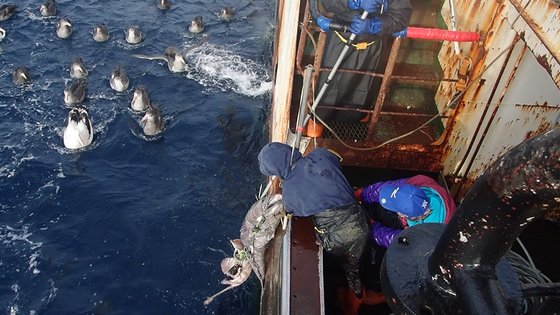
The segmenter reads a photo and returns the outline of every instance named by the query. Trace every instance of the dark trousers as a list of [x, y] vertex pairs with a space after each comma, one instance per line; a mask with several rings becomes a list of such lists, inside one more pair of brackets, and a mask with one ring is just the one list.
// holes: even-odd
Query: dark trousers
[[[324, 105], [340, 107], [349, 107], [359, 109], [363, 109], [372, 104], [366, 104], [367, 97], [372, 84], [375, 79], [368, 75], [345, 72], [337, 72], [331, 81], [319, 105]], [[339, 69], [347, 69], [369, 71], [373, 71], [377, 69], [382, 46], [381, 39], [377, 39], [377, 41], [363, 50], [357, 50], [353, 47], [350, 47]], [[323, 67], [332, 68], [346, 45], [342, 42], [334, 32], [328, 32], [323, 59]], [[356, 122], [364, 116], [363, 113], [347, 111], [342, 111], [330, 109], [322, 109], [318, 108], [316, 112], [322, 119], [349, 122]], [[330, 72], [321, 72], [317, 92], [322, 88]]]
[[350, 254], [360, 258], [366, 243], [368, 235], [368, 226], [364, 210], [361, 205], [356, 203], [350, 205], [330, 210], [323, 211], [313, 216], [313, 220], [316, 230], [316, 235], [322, 246], [327, 252], [336, 256], [343, 256]]
[[331, 210], [322, 211], [313, 217], [317, 238], [327, 253], [335, 256], [344, 258], [343, 265], [346, 279], [349, 286], [357, 296], [361, 296], [362, 292], [362, 283], [360, 277], [360, 260], [368, 239], [368, 226], [364, 210], [361, 205], [357, 203]]

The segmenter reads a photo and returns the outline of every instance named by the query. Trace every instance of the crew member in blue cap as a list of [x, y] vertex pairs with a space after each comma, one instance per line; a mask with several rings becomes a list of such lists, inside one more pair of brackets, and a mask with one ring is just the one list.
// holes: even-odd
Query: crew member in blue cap
[[413, 225], [430, 222], [447, 224], [455, 211], [455, 204], [451, 195], [432, 178], [422, 175], [417, 175], [413, 177], [389, 181], [378, 182], [361, 189], [355, 190], [355, 195], [364, 205], [371, 205], [377, 203], [385, 209], [373, 208], [373, 218], [375, 222], [371, 228], [371, 235], [378, 245], [387, 248], [395, 236], [399, 234], [401, 230]]
[[353, 190], [341, 170], [339, 157], [327, 149], [317, 148], [304, 157], [297, 150], [292, 153], [292, 147], [281, 143], [274, 142], [266, 145], [262, 148], [258, 156], [260, 170], [262, 174], [269, 176], [277, 176], [282, 182], [282, 199], [285, 210], [293, 215], [303, 217], [312, 217], [315, 227], [317, 238], [326, 252], [334, 256], [344, 258], [343, 267], [348, 284], [357, 298], [362, 298], [363, 290], [359, 270], [359, 261], [368, 239], [368, 226], [364, 210], [354, 197]]

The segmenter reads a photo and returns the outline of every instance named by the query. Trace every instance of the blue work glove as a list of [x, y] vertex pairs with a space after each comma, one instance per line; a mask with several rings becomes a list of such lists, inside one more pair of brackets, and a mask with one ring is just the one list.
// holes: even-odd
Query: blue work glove
[[381, 21], [376, 17], [363, 20], [360, 16], [357, 15], [353, 17], [349, 31], [357, 35], [361, 35], [365, 33], [374, 34], [379, 34], [381, 31]]
[[330, 29], [330, 23], [333, 21], [321, 15], [317, 18], [316, 23], [321, 30], [321, 31], [326, 32], [328, 32]]
[[348, 0], [348, 1], [347, 5], [349, 9], [354, 10], [358, 10], [360, 9], [370, 13], [376, 12], [380, 7], [381, 9], [381, 13], [385, 13], [383, 12], [386, 11], [387, 5], [387, 0]]

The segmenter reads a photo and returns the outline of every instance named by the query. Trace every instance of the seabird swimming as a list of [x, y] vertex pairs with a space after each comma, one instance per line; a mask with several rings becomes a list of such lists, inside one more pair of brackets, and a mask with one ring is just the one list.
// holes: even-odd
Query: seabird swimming
[[170, 71], [175, 73], [188, 71], [188, 66], [185, 59], [185, 55], [197, 47], [201, 46], [209, 39], [203, 38], [197, 43], [192, 45], [185, 50], [181, 52], [178, 48], [171, 46], [166, 49], [163, 55], [153, 55], [133, 54], [130, 56], [137, 58], [151, 60], [162, 60], [166, 62]]
[[204, 26], [202, 18], [202, 16], [196, 16], [191, 22], [189, 27], [189, 31], [192, 33], [200, 33], [204, 30]]
[[55, 16], [57, 8], [56, 7], [56, 1], [54, 0], [49, 0], [45, 3], [40, 5], [40, 8], [39, 8], [41, 16], [46, 17], [51, 16]]
[[107, 28], [105, 24], [102, 23], [98, 25], [93, 29], [93, 39], [97, 42], [103, 42], [108, 40], [109, 38], [109, 33]]
[[124, 91], [128, 88], [129, 84], [129, 79], [124, 69], [121, 65], [118, 65], [112, 72], [110, 80], [110, 84], [111, 88], [119, 92], [123, 92]]
[[4, 39], [6, 35], [6, 31], [2, 28], [0, 28], [0, 42]]
[[72, 34], [72, 26], [71, 22], [67, 19], [66, 18], [62, 18], [57, 22], [56, 33], [59, 38], [64, 39], [69, 38]]
[[85, 99], [86, 89], [86, 82], [83, 80], [78, 80], [73, 82], [69, 85], [65, 87], [64, 92], [64, 101], [67, 105], [71, 105], [81, 103]]
[[141, 120], [141, 123], [143, 127], [143, 131], [145, 135], [150, 136], [156, 135], [162, 132], [162, 121], [161, 112], [159, 108], [155, 105], [151, 104], [148, 109], [144, 116]]
[[136, 44], [140, 43], [143, 39], [142, 33], [140, 32], [139, 28], [135, 26], [132, 26], [128, 28], [126, 32], [125, 39], [129, 44]]
[[93, 127], [87, 111], [85, 107], [78, 105], [71, 109], [68, 115], [66, 127], [63, 132], [63, 138], [64, 146], [69, 149], [79, 149], [91, 144], [93, 137]]
[[17, 7], [16, 5], [10, 4], [4, 4], [0, 6], [0, 21], [5, 21], [9, 19], [14, 13]]
[[235, 13], [232, 7], [226, 7], [222, 9], [221, 9], [218, 15], [220, 20], [227, 22], [231, 21], [231, 20], [235, 14]]
[[73, 78], [79, 79], [84, 78], [88, 76], [88, 71], [84, 65], [83, 66], [83, 62], [81, 58], [75, 58], [71, 65], [70, 70], [70, 76]]
[[169, 47], [165, 50], [164, 55], [166, 56], [169, 70], [173, 72], [183, 72], [187, 70], [186, 68], [187, 66], [186, 62], [183, 55], [182, 54], [176, 47]]
[[157, 7], [161, 10], [169, 10], [171, 7], [171, 2], [168, 0], [157, 0]]
[[17, 85], [22, 85], [30, 81], [31, 77], [30, 77], [28, 69], [24, 67], [18, 67], [14, 69], [12, 77], [13, 82]]
[[133, 97], [130, 104], [132, 110], [137, 111], [145, 111], [148, 107], [150, 104], [149, 95], [148, 97], [147, 88], [144, 86], [138, 86], [135, 90], [133, 94]]
[[[162, 60], [166, 62], [168, 67], [170, 71], [175, 73], [187, 71], [187, 64], [184, 57], [182, 52], [178, 48], [170, 46], [165, 51], [163, 55], [153, 55], [153, 56], [138, 54], [134, 54], [130, 56], [138, 58], [150, 60]], [[188, 49], [190, 50], [195, 47], [193, 47]]]

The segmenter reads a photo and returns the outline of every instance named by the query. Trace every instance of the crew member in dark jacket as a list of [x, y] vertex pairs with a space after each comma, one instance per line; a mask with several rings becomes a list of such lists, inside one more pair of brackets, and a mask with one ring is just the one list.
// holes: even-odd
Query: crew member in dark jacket
[[312, 216], [316, 231], [316, 236], [327, 253], [345, 258], [344, 268], [346, 278], [350, 287], [358, 298], [362, 296], [362, 285], [359, 273], [359, 260], [365, 246], [368, 235], [368, 227], [364, 210], [356, 201], [353, 190], [340, 169], [340, 161], [338, 156], [323, 148], [317, 148], [304, 157], [297, 151], [292, 154], [292, 148], [285, 144], [273, 142], [264, 146], [258, 156], [261, 174], [279, 177], [282, 183], [282, 198], [285, 210], [293, 215], [303, 217]]
[[[354, 41], [355, 45], [351, 47], [339, 69], [347, 69], [367, 71], [377, 71], [379, 60], [383, 46], [383, 41], [387, 42], [387, 37], [406, 28], [411, 16], [412, 8], [409, 0], [322, 0], [321, 2], [325, 10], [332, 14], [332, 20], [346, 24], [350, 24], [350, 31], [358, 35]], [[366, 104], [366, 100], [374, 78], [368, 75], [345, 72], [337, 72], [333, 78], [320, 103], [321, 105], [362, 109], [371, 104]], [[328, 31], [322, 63], [322, 67], [332, 68], [345, 46], [350, 34], [338, 33], [328, 30], [328, 25], [322, 25], [318, 21], [318, 25], [323, 31]], [[341, 111], [323, 108], [317, 109], [317, 113], [322, 119], [352, 122], [359, 120], [363, 114], [357, 112]], [[330, 72], [322, 72], [319, 81], [319, 87], [322, 87]], [[361, 20], [360, 15], [365, 10], [370, 13], [366, 20]]]

